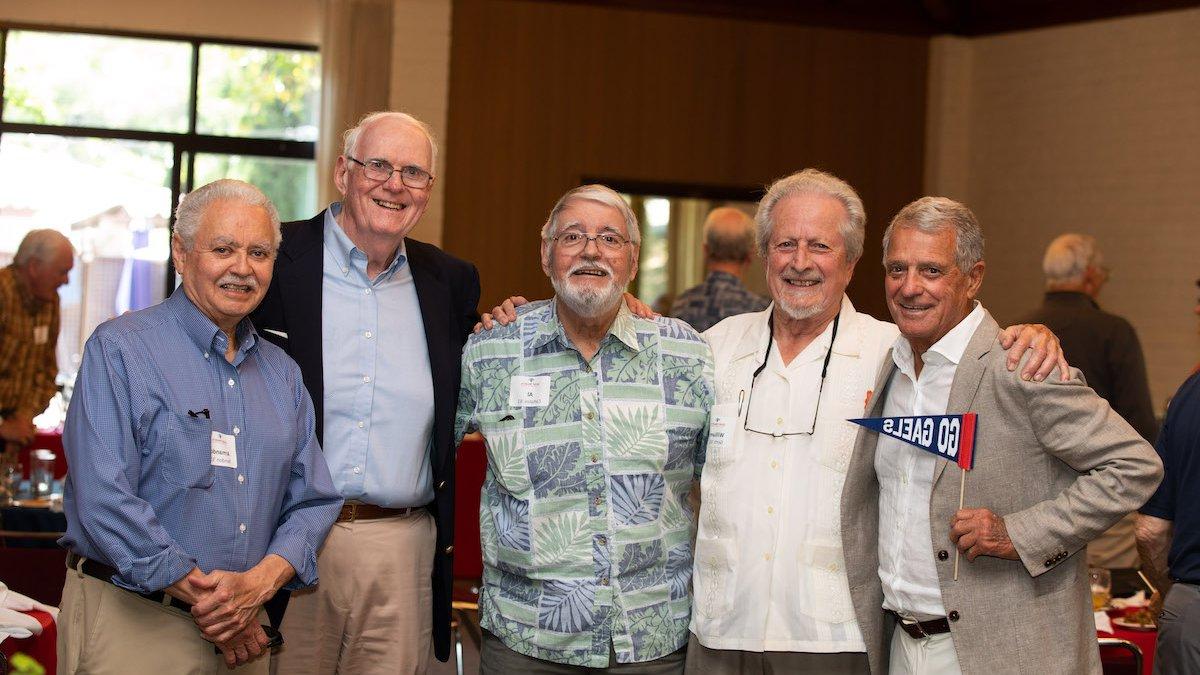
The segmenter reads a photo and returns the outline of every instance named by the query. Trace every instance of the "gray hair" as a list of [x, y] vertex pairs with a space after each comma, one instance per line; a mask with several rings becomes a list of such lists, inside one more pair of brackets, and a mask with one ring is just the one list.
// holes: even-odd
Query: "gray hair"
[[70, 240], [56, 229], [31, 229], [21, 241], [13, 258], [13, 264], [17, 267], [24, 267], [31, 259], [36, 259], [42, 262], [46, 262], [51, 260], [63, 244], [71, 248]]
[[394, 119], [402, 121], [420, 130], [428, 140], [431, 152], [431, 165], [428, 170], [432, 174], [436, 174], [438, 147], [432, 131], [429, 126], [412, 115], [396, 111], [377, 111], [366, 114], [352, 127], [343, 132], [343, 156], [357, 156], [357, 143], [365, 127], [381, 119]]
[[717, 261], [742, 262], [749, 258], [754, 248], [754, 221], [740, 209], [729, 207], [718, 207], [709, 213], [703, 226], [704, 240], [709, 260]]
[[916, 200], [903, 207], [892, 219], [883, 236], [884, 265], [894, 229], [898, 227], [914, 227], [923, 233], [932, 234], [951, 228], [955, 229], [955, 263], [963, 273], [968, 273], [974, 265], [984, 259], [984, 239], [980, 225], [971, 210], [963, 204], [948, 198], [927, 196]]
[[204, 215], [210, 206], [216, 202], [229, 200], [262, 208], [266, 211], [273, 230], [273, 246], [276, 250], [281, 242], [280, 219], [276, 207], [264, 193], [252, 184], [232, 179], [220, 179], [196, 189], [184, 196], [176, 209], [176, 219], [173, 236], [179, 239], [186, 250], [192, 250], [195, 242], [195, 236]]
[[1044, 255], [1042, 267], [1048, 286], [1078, 283], [1082, 281], [1088, 267], [1098, 267], [1101, 261], [1101, 255], [1096, 246], [1096, 240], [1092, 236], [1073, 233], [1067, 233], [1056, 238], [1049, 244]]
[[831, 197], [839, 201], [846, 208], [847, 218], [839, 228], [845, 244], [847, 261], [854, 262], [862, 255], [865, 236], [865, 211], [861, 198], [849, 184], [831, 174], [810, 167], [774, 181], [760, 201], [755, 218], [757, 225], [757, 246], [759, 255], [765, 258], [774, 226], [773, 211], [778, 202], [787, 197], [802, 194], [816, 194]]
[[622, 215], [626, 226], [626, 235], [633, 245], [640, 245], [641, 239], [637, 218], [627, 202], [620, 194], [605, 185], [591, 184], [574, 188], [563, 195], [554, 206], [542, 228], [541, 234], [543, 241], [551, 241], [557, 233], [560, 224], [559, 217], [573, 200], [587, 200], [614, 208]]

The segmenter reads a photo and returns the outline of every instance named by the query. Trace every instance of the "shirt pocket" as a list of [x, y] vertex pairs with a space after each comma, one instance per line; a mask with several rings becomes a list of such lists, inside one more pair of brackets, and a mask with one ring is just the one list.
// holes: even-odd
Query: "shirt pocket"
[[197, 489], [209, 489], [214, 484], [215, 470], [211, 463], [212, 425], [210, 419], [202, 417], [187, 417], [172, 413], [165, 417], [164, 424], [155, 444], [155, 452], [159, 454], [159, 472], [164, 481], [175, 486]]
[[838, 624], [854, 620], [855, 616], [846, 575], [843, 553], [840, 546], [827, 542], [807, 545], [802, 548], [799, 555], [800, 576], [808, 580], [807, 596], [799, 598], [799, 607], [801, 612], [813, 618], [827, 623]]
[[532, 488], [527, 465], [524, 437], [524, 412], [519, 407], [479, 414], [479, 429], [484, 438], [487, 451], [489, 465], [496, 480], [505, 490], [514, 495], [523, 494]]

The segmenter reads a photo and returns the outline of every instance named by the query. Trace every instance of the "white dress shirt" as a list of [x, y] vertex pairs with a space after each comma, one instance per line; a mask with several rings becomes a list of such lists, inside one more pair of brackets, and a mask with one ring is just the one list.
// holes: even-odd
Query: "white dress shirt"
[[[716, 359], [717, 403], [710, 419], [725, 431], [710, 432], [706, 464], [702, 477], [702, 502], [696, 546], [692, 631], [707, 648], [750, 651], [837, 652], [866, 651], [849, 596], [842, 552], [839, 505], [857, 427], [845, 420], [861, 416], [881, 363], [897, 332], [895, 327], [856, 312], [848, 299], [843, 299], [838, 331], [820, 401], [815, 434], [778, 437], [744, 431], [744, 424], [761, 431], [787, 433], [812, 429], [823, 362], [830, 347], [832, 324], [786, 366], [775, 346], [766, 353], [769, 310], [728, 318], [705, 333]], [[765, 366], [750, 390], [752, 373], [765, 360]]]
[[[875, 467], [880, 487], [879, 512], [879, 573], [884, 593], [884, 608], [922, 620], [946, 615], [931, 545], [929, 511], [933, 480], [939, 459], [932, 454], [894, 438], [881, 435], [876, 450]], [[977, 301], [974, 309], [957, 325], [922, 355], [923, 367], [919, 377], [915, 373], [914, 355], [911, 346], [902, 335], [896, 339], [892, 353], [896, 368], [892, 376], [883, 410], [884, 417], [945, 414], [956, 369], [969, 342], [986, 314]], [[948, 539], [943, 546], [948, 550], [954, 545]]]

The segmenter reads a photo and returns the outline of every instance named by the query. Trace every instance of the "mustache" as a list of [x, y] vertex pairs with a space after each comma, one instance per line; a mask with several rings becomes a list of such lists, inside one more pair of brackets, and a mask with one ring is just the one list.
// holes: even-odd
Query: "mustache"
[[257, 290], [258, 286], [257, 280], [252, 276], [244, 276], [233, 273], [226, 273], [217, 282], [218, 286], [229, 284], [248, 286], [252, 290]]
[[821, 282], [825, 278], [821, 274], [815, 271], [803, 271], [789, 267], [780, 275], [784, 280], [791, 281], [806, 281]]
[[602, 261], [583, 261], [575, 263], [567, 270], [567, 276], [572, 275], [579, 271], [586, 270], [600, 270], [612, 277], [614, 274], [612, 267]]

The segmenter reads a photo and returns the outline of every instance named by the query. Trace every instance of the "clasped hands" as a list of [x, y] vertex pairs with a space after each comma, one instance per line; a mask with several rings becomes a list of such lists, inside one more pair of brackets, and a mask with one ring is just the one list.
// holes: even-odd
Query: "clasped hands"
[[193, 618], [203, 637], [217, 646], [223, 655], [226, 666], [230, 669], [251, 662], [268, 651], [269, 640], [257, 619], [260, 608], [294, 573], [292, 567], [282, 557], [272, 554], [250, 570], [241, 573], [222, 570], [215, 570], [206, 574], [196, 569], [165, 590], [169, 594], [191, 604]]

